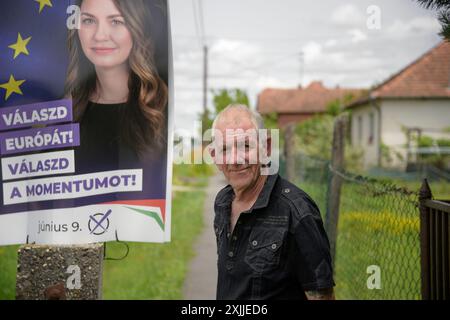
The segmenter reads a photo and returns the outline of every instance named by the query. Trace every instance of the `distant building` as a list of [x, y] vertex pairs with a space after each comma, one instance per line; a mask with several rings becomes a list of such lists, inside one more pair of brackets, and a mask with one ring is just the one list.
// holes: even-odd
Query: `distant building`
[[362, 91], [358, 89], [334, 88], [327, 88], [323, 86], [322, 82], [318, 81], [314, 81], [305, 88], [289, 89], [273, 89], [271, 88], [263, 90], [258, 97], [257, 105], [257, 109], [262, 115], [267, 114], [276, 113], [278, 116], [278, 124], [281, 129], [290, 123], [298, 123], [310, 118], [316, 114], [325, 113], [329, 103], [336, 100], [340, 100], [343, 102], [346, 96], [350, 95], [354, 97], [361, 95]]
[[[435, 47], [394, 75], [370, 91], [368, 95], [347, 106], [351, 113], [351, 140], [353, 145], [362, 147], [364, 151], [364, 164], [367, 169], [374, 166], [394, 167], [404, 169], [408, 162], [414, 161], [414, 154], [411, 154], [411, 138], [413, 134], [425, 134], [433, 138], [448, 137], [443, 131], [450, 126], [450, 42], [442, 42]], [[388, 152], [392, 159], [388, 161], [384, 161], [383, 153]]]

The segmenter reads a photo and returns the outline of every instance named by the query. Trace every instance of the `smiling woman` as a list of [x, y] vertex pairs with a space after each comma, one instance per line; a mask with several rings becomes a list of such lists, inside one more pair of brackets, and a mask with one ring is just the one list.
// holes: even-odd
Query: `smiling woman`
[[68, 40], [69, 62], [65, 87], [66, 96], [72, 98], [74, 119], [80, 123], [80, 145], [75, 148], [75, 165], [77, 174], [87, 174], [111, 171], [138, 169], [143, 171], [142, 193], [129, 189], [123, 193], [112, 193], [99, 198], [83, 198], [76, 201], [76, 206], [81, 206], [110, 201], [132, 201], [146, 199], [166, 199], [167, 170], [168, 98], [167, 78], [168, 40], [166, 2], [158, 0], [74, 0], [79, 9], [78, 29], [69, 30]]
[[[152, 17], [148, 0], [82, 0], [77, 2], [81, 10], [79, 30], [69, 30], [69, 49], [70, 59], [66, 84], [66, 94], [72, 97], [75, 117], [81, 124], [81, 143], [78, 160], [79, 165], [91, 168], [93, 164], [103, 163], [120, 158], [122, 162], [142, 161], [158, 156], [165, 147], [166, 108], [168, 92], [166, 83], [161, 79], [155, 66], [153, 38], [151, 26]], [[115, 162], [109, 167], [117, 167]]]

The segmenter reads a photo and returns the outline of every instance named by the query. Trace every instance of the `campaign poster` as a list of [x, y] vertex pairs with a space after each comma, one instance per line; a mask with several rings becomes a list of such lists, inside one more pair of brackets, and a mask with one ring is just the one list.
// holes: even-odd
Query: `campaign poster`
[[1, 171], [0, 194], [0, 245], [31, 243], [46, 244], [76, 244], [113, 241], [170, 242], [171, 162], [172, 121], [171, 56], [169, 13], [166, 0], [9, 0], [0, 2], [0, 149]]

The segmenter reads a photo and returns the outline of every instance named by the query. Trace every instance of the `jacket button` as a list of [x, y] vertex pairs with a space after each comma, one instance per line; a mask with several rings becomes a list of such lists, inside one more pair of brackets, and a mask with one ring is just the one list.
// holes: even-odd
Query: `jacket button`
[[274, 251], [277, 247], [277, 246], [274, 242], [274, 245], [273, 243], [271, 247]]
[[253, 246], [257, 246], [258, 243], [255, 239], [252, 243]]
[[289, 190], [291, 189], [288, 188], [284, 189], [285, 194], [286, 193], [289, 193], [291, 191]]
[[233, 257], [233, 255], [234, 255], [232, 251], [231, 250], [228, 254], [229, 257]]

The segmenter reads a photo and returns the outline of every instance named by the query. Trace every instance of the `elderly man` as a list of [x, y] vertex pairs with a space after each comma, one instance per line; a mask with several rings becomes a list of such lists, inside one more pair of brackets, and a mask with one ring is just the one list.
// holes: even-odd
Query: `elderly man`
[[314, 202], [305, 192], [282, 178], [278, 174], [262, 175], [262, 161], [251, 161], [256, 154], [258, 159], [262, 158], [260, 144], [266, 142], [270, 150], [271, 137], [264, 137], [268, 141], [261, 141], [261, 136], [256, 136], [257, 143], [251, 143], [255, 135], [242, 133], [264, 128], [261, 116], [242, 105], [230, 105], [218, 115], [213, 124], [214, 140], [211, 150], [211, 155], [216, 165], [223, 173], [229, 185], [220, 191], [216, 197], [214, 226], [217, 240], [218, 260], [218, 272], [217, 299], [334, 299], [332, 266], [327, 235], [324, 230], [319, 210]]

